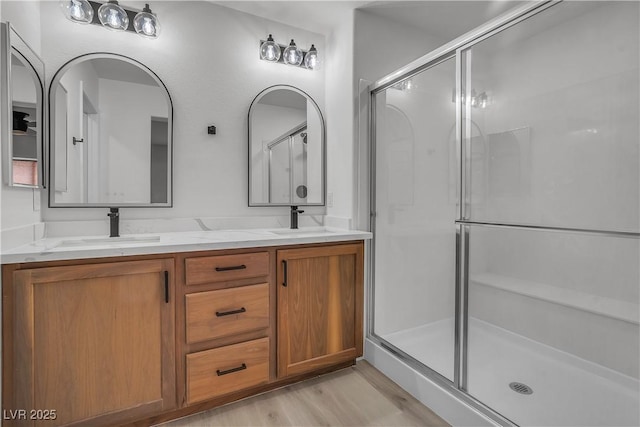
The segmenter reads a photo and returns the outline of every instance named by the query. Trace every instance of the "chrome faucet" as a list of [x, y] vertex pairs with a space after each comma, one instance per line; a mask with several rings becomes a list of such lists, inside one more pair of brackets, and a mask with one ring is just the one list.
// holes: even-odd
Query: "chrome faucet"
[[300, 214], [304, 212], [303, 210], [299, 210], [297, 206], [291, 206], [291, 215], [290, 213], [291, 220], [291, 224], [290, 228], [293, 229], [298, 229], [298, 214]]
[[119, 209], [117, 208], [110, 208], [110, 212], [106, 215], [110, 217], [110, 237], [119, 237]]

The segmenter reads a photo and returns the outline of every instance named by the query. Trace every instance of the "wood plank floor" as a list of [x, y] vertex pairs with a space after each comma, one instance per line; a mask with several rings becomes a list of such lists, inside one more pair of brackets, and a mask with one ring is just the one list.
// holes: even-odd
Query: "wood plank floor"
[[309, 380], [195, 415], [163, 424], [162, 427], [213, 426], [449, 426], [446, 422], [365, 361], [359, 361], [356, 366]]

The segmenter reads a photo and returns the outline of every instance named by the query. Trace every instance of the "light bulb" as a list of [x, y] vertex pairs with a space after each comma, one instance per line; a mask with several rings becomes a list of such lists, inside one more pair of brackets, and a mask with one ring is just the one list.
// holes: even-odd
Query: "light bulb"
[[71, 17], [75, 20], [82, 21], [84, 21], [86, 15], [84, 11], [77, 1], [73, 1], [70, 9], [70, 13]]
[[297, 47], [293, 39], [292, 39], [289, 45], [284, 52], [284, 62], [290, 65], [300, 66], [303, 58], [303, 54], [301, 50], [297, 48]]
[[133, 22], [134, 28], [137, 33], [145, 37], [154, 38], [158, 37], [160, 26], [157, 16], [151, 12], [148, 4], [146, 4], [142, 11], [137, 14], [136, 15]]
[[122, 22], [119, 15], [118, 15], [116, 11], [110, 9], [109, 13], [108, 20], [107, 18], [108, 24], [112, 27], [117, 28], [121, 27], [122, 23]]
[[275, 43], [275, 41], [270, 33], [267, 40], [261, 44], [260, 49], [260, 55], [261, 59], [273, 62], [277, 62], [280, 58], [281, 54], [281, 50], [279, 45]]
[[488, 107], [489, 103], [487, 94], [484, 92], [482, 92], [479, 96], [479, 103], [478, 107], [482, 109], [486, 109]]
[[91, 23], [93, 19], [94, 13], [93, 9], [88, 0], [61, 0], [59, 3], [63, 13], [67, 19], [77, 23], [86, 24]]
[[471, 107], [476, 108], [478, 105], [478, 98], [474, 89], [472, 89], [470, 103]]
[[119, 6], [117, 0], [109, 0], [108, 2], [100, 6], [98, 10], [99, 19], [103, 26], [109, 29], [118, 30], [126, 30], [129, 24], [129, 19], [125, 10]]
[[309, 50], [304, 58], [304, 66], [309, 69], [314, 69], [319, 65], [318, 61], [317, 50], [313, 44]]

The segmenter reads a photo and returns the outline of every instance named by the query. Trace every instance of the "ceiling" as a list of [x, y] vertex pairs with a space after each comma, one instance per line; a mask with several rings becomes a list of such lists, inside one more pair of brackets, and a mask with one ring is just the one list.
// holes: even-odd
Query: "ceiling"
[[524, 2], [509, 0], [445, 1], [425, 0], [403, 1], [341, 1], [333, 0], [303, 1], [237, 0], [215, 1], [217, 4], [286, 24], [307, 29], [314, 32], [328, 35], [342, 16], [355, 9], [360, 9], [397, 23], [408, 25], [421, 29], [430, 35], [448, 41], [457, 37], [487, 21]]
[[381, 1], [371, 2], [361, 8], [367, 12], [403, 25], [409, 25], [421, 29], [426, 33], [447, 42], [465, 33], [523, 3], [523, 1], [492, 1]]

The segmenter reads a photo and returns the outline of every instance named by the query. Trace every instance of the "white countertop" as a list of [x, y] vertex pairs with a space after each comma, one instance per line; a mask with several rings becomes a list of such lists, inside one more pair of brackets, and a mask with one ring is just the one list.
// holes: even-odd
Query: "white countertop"
[[295, 230], [283, 229], [247, 229], [178, 232], [123, 235], [119, 238], [109, 238], [105, 236], [90, 236], [59, 238], [47, 238], [3, 252], [0, 256], [0, 260], [2, 264], [110, 257], [228, 249], [276, 246], [362, 240], [371, 239], [372, 233], [353, 230], [345, 230], [322, 227], [309, 227]]

